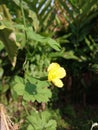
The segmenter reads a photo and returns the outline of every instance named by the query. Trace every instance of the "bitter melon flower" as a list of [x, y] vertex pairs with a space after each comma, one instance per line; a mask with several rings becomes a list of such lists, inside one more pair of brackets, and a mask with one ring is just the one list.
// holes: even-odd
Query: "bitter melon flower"
[[54, 85], [60, 88], [64, 86], [64, 85], [61, 79], [65, 77], [66, 76], [66, 72], [64, 68], [62, 67], [57, 63], [51, 63], [48, 68], [47, 70], [48, 72], [48, 81], [52, 82]]

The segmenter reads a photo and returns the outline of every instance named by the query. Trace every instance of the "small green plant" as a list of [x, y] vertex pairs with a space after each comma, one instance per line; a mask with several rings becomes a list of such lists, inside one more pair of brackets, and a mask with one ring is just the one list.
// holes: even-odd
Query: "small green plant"
[[36, 111], [32, 111], [34, 112], [31, 112], [31, 115], [27, 117], [28, 122], [30, 122], [28, 126], [27, 130], [56, 130], [57, 124], [55, 120], [51, 118], [51, 116], [50, 112], [46, 111], [40, 112]]

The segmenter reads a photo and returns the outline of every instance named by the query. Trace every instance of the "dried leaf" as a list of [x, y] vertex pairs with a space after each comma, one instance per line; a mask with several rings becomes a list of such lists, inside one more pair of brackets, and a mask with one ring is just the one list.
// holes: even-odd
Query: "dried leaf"
[[16, 128], [16, 124], [15, 126], [14, 124], [10, 119], [7, 114], [6, 110], [3, 104], [0, 104], [0, 130], [19, 130], [17, 126]]
[[12, 31], [14, 30], [5, 26], [1, 25], [0, 28], [0, 39], [3, 43], [5, 46], [5, 48], [8, 53], [9, 58], [13, 66], [17, 65], [16, 64], [16, 60], [17, 56], [18, 46], [16, 40], [16, 36], [14, 32]]

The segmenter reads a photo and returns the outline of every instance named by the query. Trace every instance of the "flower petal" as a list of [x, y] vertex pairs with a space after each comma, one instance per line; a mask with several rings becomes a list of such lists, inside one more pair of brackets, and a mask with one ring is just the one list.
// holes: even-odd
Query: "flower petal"
[[48, 74], [48, 81], [52, 81], [55, 77], [52, 71], [51, 70]]
[[66, 76], [66, 72], [64, 68], [63, 67], [59, 67], [54, 73], [56, 76], [56, 78], [64, 78]]
[[58, 87], [61, 88], [64, 86], [63, 82], [59, 79], [56, 79], [52, 80], [53, 84]]
[[48, 72], [52, 70], [54, 71], [55, 70], [59, 68], [61, 66], [57, 63], [51, 63], [48, 68], [47, 70]]

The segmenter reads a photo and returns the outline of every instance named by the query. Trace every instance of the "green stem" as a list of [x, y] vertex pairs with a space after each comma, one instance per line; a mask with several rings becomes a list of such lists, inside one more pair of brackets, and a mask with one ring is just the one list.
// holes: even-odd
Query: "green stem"
[[[26, 30], [26, 21], [24, 11], [22, 1], [24, 0], [20, 0], [20, 6], [23, 19], [23, 23]], [[27, 37], [27, 33], [25, 29], [25, 38], [27, 43], [28, 38]]]
[[24, 101], [22, 104], [27, 115], [28, 117], [30, 115], [26, 107], [25, 106]]

